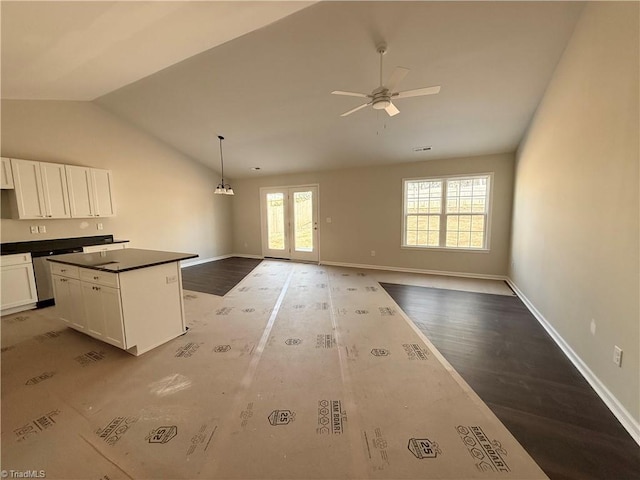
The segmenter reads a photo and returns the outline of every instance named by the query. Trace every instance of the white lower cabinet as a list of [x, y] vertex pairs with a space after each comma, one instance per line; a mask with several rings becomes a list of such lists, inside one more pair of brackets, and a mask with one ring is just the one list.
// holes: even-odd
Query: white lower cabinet
[[0, 277], [1, 287], [0, 291], [1, 311], [2, 315], [13, 313], [33, 308], [35, 308], [37, 301], [37, 293], [34, 273], [32, 261], [30, 253], [21, 254], [5, 255], [0, 257]]
[[185, 328], [180, 266], [178, 262], [158, 265], [117, 273], [85, 268], [52, 262], [52, 274], [56, 307], [59, 317], [71, 327], [95, 338], [125, 350], [134, 355], [139, 355], [185, 333]]
[[66, 323], [71, 327], [84, 332], [86, 328], [86, 323], [83, 303], [77, 299], [82, 299], [82, 291], [78, 268], [70, 266], [53, 263], [51, 265], [53, 291], [56, 302], [56, 311], [60, 319]]
[[120, 293], [119, 289], [103, 285], [81, 282], [85, 317], [87, 321], [87, 333], [105, 342], [124, 349], [126, 348], [124, 333], [123, 320]]
[[74, 278], [64, 277], [60, 275], [52, 275], [53, 282], [54, 295], [56, 299], [56, 306], [59, 317], [70, 326], [83, 332], [86, 328], [85, 317], [82, 303], [74, 300], [77, 298], [81, 298], [82, 294], [80, 281]]
[[126, 349], [121, 300], [118, 278], [118, 274], [73, 266], [52, 262], [51, 268], [54, 290], [55, 302], [58, 316], [71, 327], [120, 348]]

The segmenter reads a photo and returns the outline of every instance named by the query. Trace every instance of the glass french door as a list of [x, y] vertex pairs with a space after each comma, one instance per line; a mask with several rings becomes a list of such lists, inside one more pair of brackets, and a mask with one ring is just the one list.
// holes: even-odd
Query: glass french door
[[319, 260], [318, 249], [318, 223], [317, 204], [318, 186], [301, 186], [301, 187], [261, 188], [261, 211], [263, 256], [315, 262]]

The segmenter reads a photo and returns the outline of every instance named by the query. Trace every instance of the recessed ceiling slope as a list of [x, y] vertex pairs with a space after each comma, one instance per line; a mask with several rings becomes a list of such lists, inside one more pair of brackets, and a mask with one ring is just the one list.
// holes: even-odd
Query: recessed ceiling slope
[[52, 1], [2, 1], [1, 9], [2, 98], [23, 99], [90, 100], [140, 79], [187, 58], [267, 25], [308, 6], [315, 2], [271, 1], [240, 2], [222, 1], [131, 1], [105, 2], [83, 1], [62, 2]]

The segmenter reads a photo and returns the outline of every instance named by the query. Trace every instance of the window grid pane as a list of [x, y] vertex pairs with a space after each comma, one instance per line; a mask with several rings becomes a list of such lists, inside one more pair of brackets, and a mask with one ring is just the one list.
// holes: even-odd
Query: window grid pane
[[308, 191], [306, 192], [294, 192], [293, 196], [294, 204], [294, 247], [295, 251], [306, 252], [313, 252], [313, 220], [312, 197], [312, 192]]
[[274, 250], [284, 250], [284, 194], [280, 193], [268, 193], [266, 198], [267, 202], [267, 216], [268, 248]]
[[[484, 175], [467, 178], [433, 179], [423, 179], [412, 181], [406, 181], [405, 198], [405, 246], [481, 249], [486, 247], [486, 231], [488, 212], [489, 176]], [[440, 244], [441, 232], [444, 245]]]
[[407, 208], [406, 213], [411, 214], [418, 213], [425, 214], [429, 213], [433, 214], [437, 214], [441, 213], [442, 195], [442, 181], [437, 180], [433, 181], [423, 181], [407, 182], [407, 195], [406, 204]]
[[447, 224], [446, 247], [457, 248], [484, 248], [484, 237], [485, 215], [463, 215], [451, 214], [447, 216]]
[[440, 215], [408, 215], [406, 219], [406, 245], [415, 246], [424, 246], [435, 247], [439, 246], [440, 219]]
[[446, 204], [447, 208], [446, 213], [487, 213], [487, 177], [477, 177], [479, 178], [461, 179], [452, 179], [447, 181], [447, 195]]

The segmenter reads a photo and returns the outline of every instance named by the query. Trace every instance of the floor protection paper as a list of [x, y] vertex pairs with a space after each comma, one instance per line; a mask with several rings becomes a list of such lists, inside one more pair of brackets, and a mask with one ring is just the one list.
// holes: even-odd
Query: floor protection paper
[[[185, 310], [190, 331], [138, 358], [67, 328], [54, 318], [55, 308], [22, 313], [19, 322], [13, 316], [3, 317], [2, 384], [2, 470], [18, 472], [46, 472], [46, 478], [90, 478], [108, 480], [123, 478], [220, 479], [307, 479], [547, 478], [527, 453], [370, 275], [357, 270], [266, 260], [223, 298], [185, 290]], [[5, 323], [11, 336], [4, 339]]]

